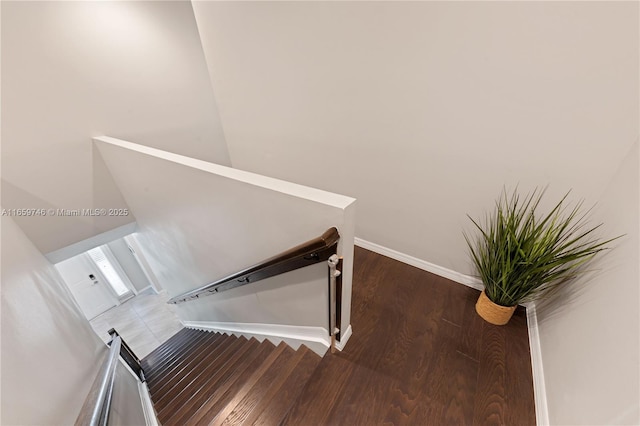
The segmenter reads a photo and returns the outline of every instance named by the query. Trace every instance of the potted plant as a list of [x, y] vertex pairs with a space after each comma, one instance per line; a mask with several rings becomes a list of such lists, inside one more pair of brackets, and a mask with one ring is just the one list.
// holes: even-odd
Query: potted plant
[[566, 205], [567, 193], [546, 215], [540, 215], [537, 211], [545, 191], [537, 189], [522, 199], [515, 190], [509, 197], [505, 189], [497, 202], [495, 211], [481, 223], [468, 216], [480, 233], [474, 238], [464, 233], [475, 268], [485, 287], [476, 304], [476, 310], [481, 317], [492, 324], [503, 325], [509, 321], [517, 305], [549, 296], [555, 290], [573, 280], [585, 271], [584, 265], [598, 253], [607, 249], [606, 245], [616, 238], [600, 242], [594, 231], [602, 225], [588, 226], [588, 212], [582, 212], [582, 200], [570, 209]]

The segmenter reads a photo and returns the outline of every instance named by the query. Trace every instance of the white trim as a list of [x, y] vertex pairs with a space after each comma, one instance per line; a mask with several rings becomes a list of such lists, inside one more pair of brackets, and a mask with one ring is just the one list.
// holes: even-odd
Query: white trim
[[352, 329], [351, 325], [349, 325], [344, 333], [341, 333], [341, 340], [338, 342], [337, 340], [335, 346], [339, 351], [343, 350], [352, 334]]
[[138, 389], [142, 405], [146, 426], [160, 426], [156, 414], [153, 403], [151, 399], [149, 391], [146, 382], [138, 381]]
[[536, 417], [536, 424], [539, 426], [545, 426], [549, 425], [549, 420], [545, 381], [544, 376], [542, 354], [540, 342], [536, 308], [534, 303], [528, 303], [526, 307], [528, 331], [531, 359], [534, 390]]
[[[138, 294], [137, 290], [120, 264], [118, 260], [114, 255], [110, 247], [106, 244], [100, 247], [108, 261], [112, 266], [126, 287], [129, 291], [121, 296], [117, 296], [120, 302], [123, 303]], [[90, 254], [89, 257], [98, 270], [100, 270], [100, 268], [93, 259]], [[105, 281], [109, 283], [109, 281], [104, 274], [100, 271], [101, 275], [105, 278]]]
[[456, 282], [478, 290], [484, 290], [481, 280], [477, 278], [464, 274], [449, 269], [389, 248], [356, 237], [354, 241], [355, 245], [410, 265]]
[[123, 237], [124, 240], [138, 264], [151, 285], [156, 293], [159, 293], [162, 289], [157, 280], [150, 266], [142, 252], [134, 233]]
[[144, 292], [150, 289], [151, 290], [156, 294], [160, 294], [159, 293], [151, 284], [139, 290], [137, 294], [143, 293]]
[[100, 150], [103, 145], [109, 145], [137, 152], [154, 157], [166, 160], [189, 167], [241, 182], [309, 200], [343, 209], [355, 202], [354, 198], [272, 178], [241, 170], [192, 158], [142, 145], [106, 136], [101, 136], [92, 138]]
[[45, 254], [45, 256], [53, 265], [76, 256], [96, 247], [98, 247], [128, 235], [136, 231], [137, 226], [137, 222], [132, 222], [99, 234], [57, 250]]
[[185, 327], [236, 334], [237, 335], [252, 335], [256, 337], [273, 338], [284, 341], [296, 349], [302, 343], [307, 346], [315, 352], [322, 356], [330, 346], [330, 341], [327, 329], [320, 327], [273, 324], [255, 323], [216, 322], [208, 321], [183, 321]]

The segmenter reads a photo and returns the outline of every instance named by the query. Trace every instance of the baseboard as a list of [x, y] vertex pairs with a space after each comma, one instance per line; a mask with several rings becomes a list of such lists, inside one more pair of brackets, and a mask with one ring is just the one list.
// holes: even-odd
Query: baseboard
[[352, 334], [352, 328], [350, 324], [345, 331], [345, 332], [340, 335], [341, 340], [339, 342], [337, 341], [335, 346], [339, 351], [343, 350]]
[[139, 290], [137, 294], [140, 294], [146, 292], [147, 290], [151, 290], [154, 294], [159, 294], [159, 292], [151, 285], [149, 285]]
[[483, 286], [480, 280], [474, 277], [457, 272], [452, 270], [429, 262], [368, 241], [356, 237], [354, 241], [355, 245], [410, 265], [434, 274], [478, 290], [483, 290]]
[[[274, 324], [251, 323], [214, 322], [208, 321], [183, 321], [185, 327], [211, 331], [215, 331], [247, 337], [254, 337], [260, 340], [267, 338], [275, 344], [284, 341], [295, 349], [303, 344], [321, 356], [326, 352], [330, 345], [330, 340], [327, 329], [322, 327], [298, 326]], [[350, 325], [347, 330], [350, 334]], [[343, 345], [347, 341], [343, 339]]]
[[536, 417], [536, 425], [543, 426], [549, 425], [549, 419], [545, 384], [541, 349], [536, 308], [534, 302], [526, 305], [528, 331], [531, 359], [534, 390]]

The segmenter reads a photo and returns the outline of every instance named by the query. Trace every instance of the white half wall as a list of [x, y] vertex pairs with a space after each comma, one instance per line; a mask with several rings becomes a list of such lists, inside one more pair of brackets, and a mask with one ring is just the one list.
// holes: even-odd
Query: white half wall
[[[344, 257], [342, 321], [345, 328], [349, 325], [350, 315], [353, 256], [355, 200], [344, 196], [269, 178], [107, 137], [99, 137], [95, 142], [124, 197], [137, 219], [138, 231], [135, 237], [160, 285], [172, 296], [197, 288], [250, 266], [320, 235], [334, 225], [341, 235], [337, 253]], [[215, 295], [176, 305], [181, 321], [276, 324], [328, 328], [327, 263], [320, 263]]]
[[466, 275], [472, 272], [461, 230], [472, 226], [465, 214], [480, 218], [492, 206], [503, 186], [528, 189], [551, 184], [547, 200], [551, 203], [571, 188], [576, 198], [587, 198], [587, 205], [596, 201], [639, 133], [639, 23], [637, 2], [462, 2], [446, 1], [412, 2], [192, 2], [233, 166], [242, 169], [348, 195], [358, 198], [357, 237]]
[[[2, 1], [2, 47], [2, 200], [5, 208], [82, 209], [127, 207], [100, 157], [93, 149], [91, 137], [105, 133], [133, 139], [143, 144], [223, 164], [229, 164], [227, 149], [209, 79], [191, 4], [187, 1], [141, 1], [90, 2], [44, 1], [38, 2]], [[43, 217], [19, 217], [15, 220], [42, 253], [50, 252], [134, 221], [134, 216], [64, 216], [50, 213]]]
[[537, 307], [539, 331], [550, 425], [569, 425], [640, 424], [640, 223], [640, 149], [637, 141], [601, 197], [594, 219], [604, 223], [603, 236], [626, 235], [611, 245], [616, 246], [597, 263], [598, 274], [590, 280], [579, 282], [573, 287], [571, 300]]
[[[0, 383], [2, 389], [0, 423], [4, 425], [65, 425], [74, 423], [102, 362], [107, 353], [107, 348], [94, 332], [71, 297], [61, 277], [53, 266], [44, 258], [10, 217], [2, 217], [1, 300], [1, 348]], [[118, 373], [112, 414], [117, 424], [145, 424], [135, 379], [127, 371]]]

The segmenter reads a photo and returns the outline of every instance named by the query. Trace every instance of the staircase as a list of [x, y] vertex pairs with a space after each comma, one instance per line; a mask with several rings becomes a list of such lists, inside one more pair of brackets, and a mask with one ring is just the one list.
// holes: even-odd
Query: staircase
[[141, 361], [158, 419], [163, 426], [179, 425], [280, 424], [321, 360], [319, 356], [303, 345], [296, 351], [284, 343], [275, 346], [266, 339], [261, 343], [254, 338], [249, 339], [217, 333], [188, 329], [183, 329]]

